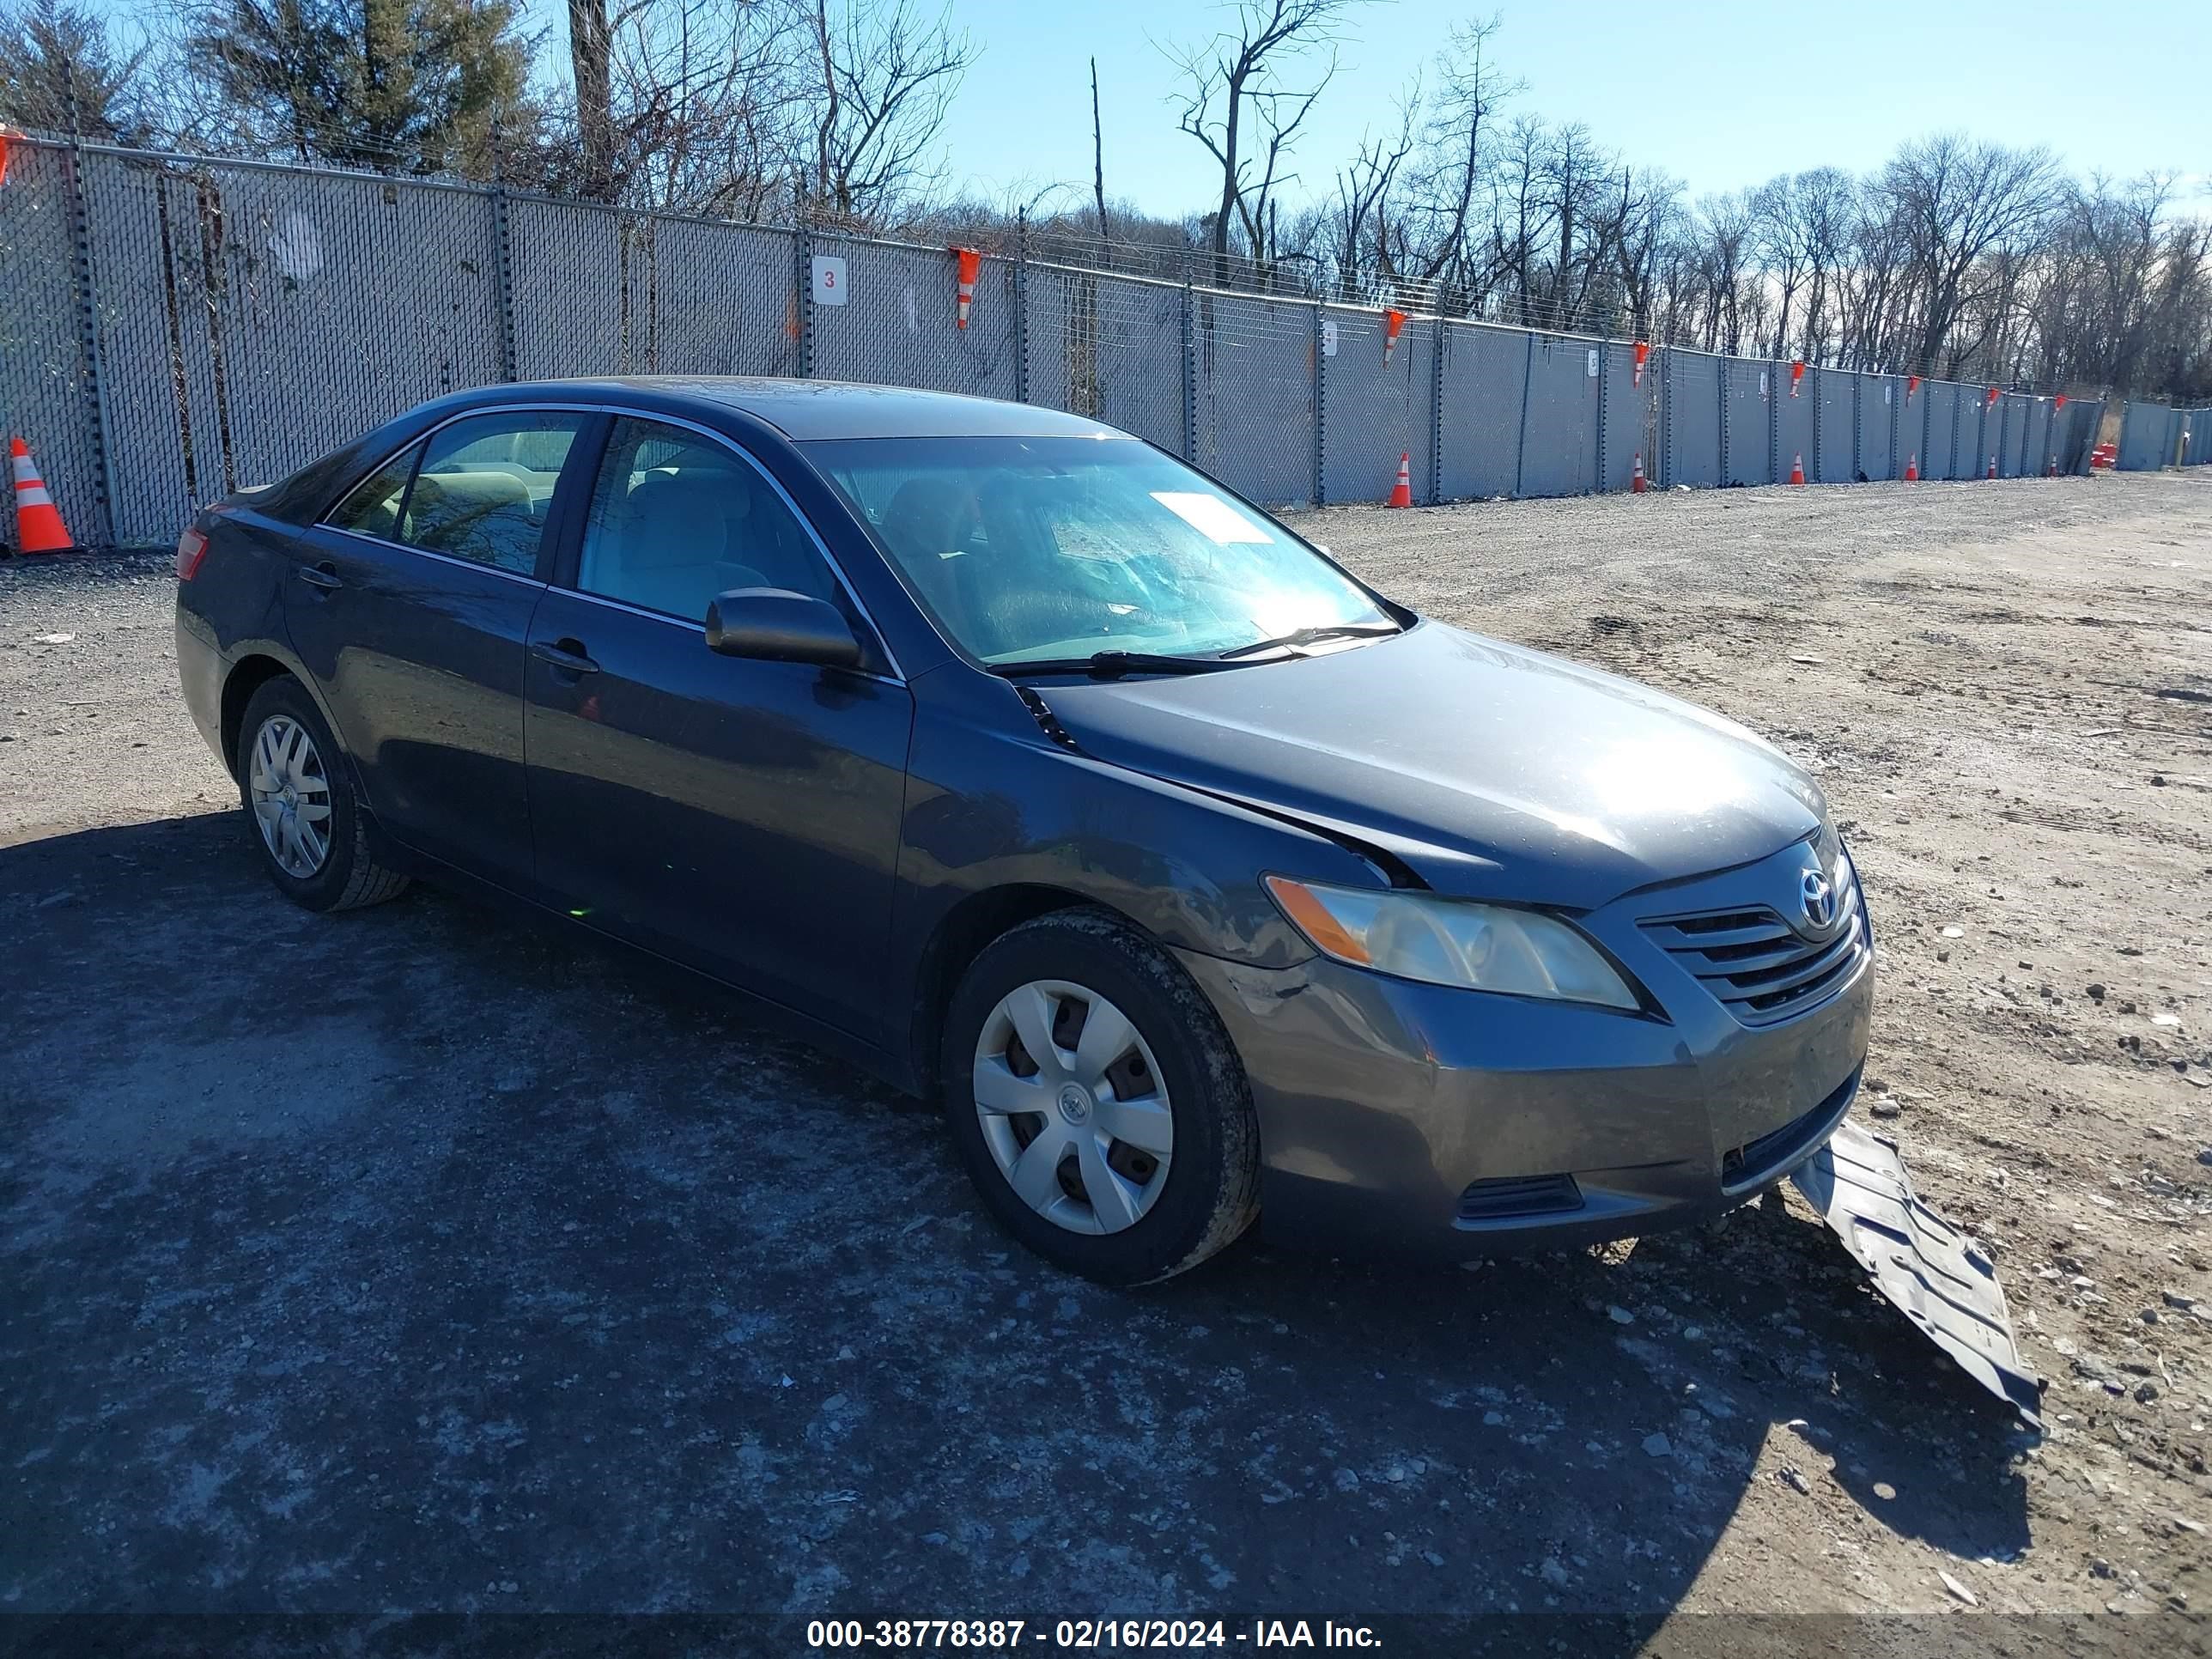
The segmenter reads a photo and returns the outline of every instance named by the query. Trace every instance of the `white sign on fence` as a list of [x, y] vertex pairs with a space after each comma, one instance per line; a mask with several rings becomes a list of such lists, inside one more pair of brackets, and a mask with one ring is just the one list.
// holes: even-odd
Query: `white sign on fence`
[[817, 306], [843, 306], [846, 302], [848, 286], [847, 262], [845, 258], [835, 256], [814, 256], [811, 259], [811, 301]]
[[1598, 378], [1601, 371], [1600, 362], [1600, 352], [1598, 349], [1590, 349], [1587, 355], [1587, 378]]
[[1322, 321], [1322, 356], [1328, 357], [1334, 357], [1338, 353], [1338, 331], [1336, 320], [1324, 317]]

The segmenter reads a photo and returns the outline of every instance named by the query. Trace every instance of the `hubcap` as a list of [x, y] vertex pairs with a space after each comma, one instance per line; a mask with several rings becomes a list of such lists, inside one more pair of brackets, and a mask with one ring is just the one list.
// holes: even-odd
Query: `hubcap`
[[317, 747], [305, 727], [289, 717], [274, 714], [261, 725], [252, 747], [248, 781], [252, 812], [265, 847], [280, 868], [295, 878], [310, 878], [324, 866], [329, 849], [330, 788]]
[[1132, 1225], [1150, 1210], [1165, 1185], [1172, 1151], [1173, 1121], [1168, 1092], [1151, 1050], [1131, 1021], [1108, 999], [1071, 981], [1040, 981], [1022, 985], [1001, 1000], [984, 1023], [973, 1061], [974, 1098], [986, 1145], [1010, 1186], [1032, 1209], [1071, 1232], [1115, 1233]]

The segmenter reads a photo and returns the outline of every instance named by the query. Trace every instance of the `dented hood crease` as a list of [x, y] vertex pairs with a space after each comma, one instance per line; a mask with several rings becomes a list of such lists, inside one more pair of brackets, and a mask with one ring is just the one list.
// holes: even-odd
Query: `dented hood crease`
[[1363, 840], [1402, 862], [1438, 892], [1589, 908], [1646, 885], [1715, 871], [1763, 857], [1813, 831], [1826, 809], [1817, 783], [1768, 744], [1728, 720], [1647, 686], [1431, 621], [1403, 635], [1352, 648], [1213, 674], [1053, 685], [1046, 694], [1057, 720], [1085, 750], [1108, 763], [1310, 823], [1334, 839]]

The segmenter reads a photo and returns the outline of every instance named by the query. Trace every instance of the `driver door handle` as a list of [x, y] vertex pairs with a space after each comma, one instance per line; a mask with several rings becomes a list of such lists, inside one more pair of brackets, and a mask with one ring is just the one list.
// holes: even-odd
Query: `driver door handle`
[[313, 566], [303, 566], [298, 568], [295, 574], [301, 580], [313, 587], [325, 591], [337, 590], [343, 585], [332, 567], [327, 562]]
[[534, 642], [530, 646], [530, 654], [538, 660], [562, 672], [576, 675], [597, 672], [599, 665], [586, 653], [581, 641], [572, 639], [563, 639], [555, 643]]

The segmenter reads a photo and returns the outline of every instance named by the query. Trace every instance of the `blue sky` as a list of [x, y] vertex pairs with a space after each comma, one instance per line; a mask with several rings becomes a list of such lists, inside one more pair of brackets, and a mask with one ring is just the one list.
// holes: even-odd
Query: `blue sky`
[[[2194, 175], [2199, 190], [2212, 173], [2212, 17], [2194, 0], [2176, 6], [1881, 0], [1685, 4], [1585, 0], [1549, 4], [1507, 5], [1496, 52], [1503, 68], [1528, 84], [1511, 107], [1587, 123], [1598, 140], [1686, 179], [1693, 194], [1759, 182], [1778, 172], [1828, 163], [1860, 170], [1880, 163], [1901, 137], [1953, 126], [2014, 144], [2048, 143], [2077, 169], [2130, 174], [2156, 165]], [[1195, 206], [1207, 197], [1205, 152], [1174, 129], [1171, 66], [1154, 44], [1203, 40], [1226, 14], [1183, 0], [1115, 0], [1111, 5], [1054, 3], [1049, 0], [956, 0], [956, 16], [987, 48], [960, 95], [951, 144], [951, 176], [992, 194], [1014, 182], [1090, 179], [1088, 56], [1099, 58], [1109, 192], [1163, 213]], [[1395, 94], [1435, 51], [1452, 22], [1491, 9], [1433, 0], [1398, 0], [1370, 7], [1298, 152], [1304, 181], [1318, 191], [1368, 125], [1386, 125]]]
[[[1952, 127], [2013, 144], [2048, 143], [2076, 171], [2129, 175], [2155, 166], [2189, 175], [2182, 206], [2212, 210], [2212, 21], [2200, 0], [2153, 4], [1940, 0], [1711, 0], [1703, 4], [1585, 0], [1554, 4], [1506, 4], [1497, 58], [1528, 89], [1507, 108], [1585, 122], [1599, 141], [1686, 179], [1693, 196], [1826, 162], [1860, 171], [1879, 164], [1902, 137]], [[1091, 171], [1089, 58], [1099, 59], [1109, 195], [1162, 215], [1193, 210], [1209, 200], [1208, 157], [1177, 129], [1168, 99], [1176, 76], [1162, 47], [1200, 42], [1222, 26], [1228, 10], [1185, 0], [953, 0], [954, 17], [984, 48], [960, 94], [946, 141], [949, 182], [995, 201], [1064, 183], [1064, 199], [1087, 199]], [[1397, 93], [1432, 56], [1452, 22], [1492, 9], [1443, 0], [1382, 0], [1358, 15], [1337, 79], [1316, 110], [1296, 157], [1304, 194], [1322, 195], [1365, 128], [1387, 125]], [[556, 61], [565, 61], [565, 0], [526, 0]], [[130, 0], [109, 0], [112, 11], [128, 16]]]

